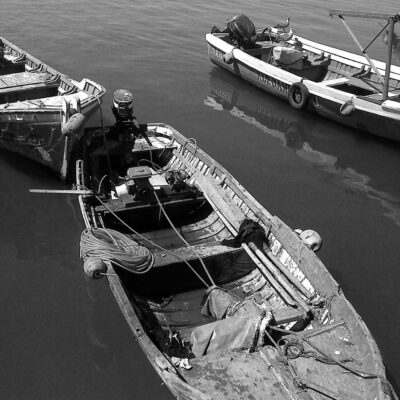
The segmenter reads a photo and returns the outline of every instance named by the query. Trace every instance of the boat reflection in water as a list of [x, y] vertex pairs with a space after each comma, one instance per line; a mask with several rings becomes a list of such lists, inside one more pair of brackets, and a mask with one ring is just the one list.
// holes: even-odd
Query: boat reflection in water
[[72, 150], [78, 136], [78, 132], [67, 135], [63, 134], [61, 124], [59, 118], [39, 118], [34, 115], [21, 114], [21, 116], [15, 115], [11, 116], [5, 115], [0, 115], [0, 148], [7, 150], [39, 163], [49, 169], [52, 173], [65, 180], [68, 174], [69, 157], [71, 157]]
[[205, 105], [219, 111], [227, 112], [281, 141], [283, 145], [294, 150], [297, 156], [312, 163], [320, 169], [339, 178], [342, 183], [355, 191], [380, 202], [386, 216], [400, 226], [400, 184], [392, 172], [400, 169], [400, 147], [381, 139], [366, 137], [357, 132], [306, 113], [299, 112], [278, 99], [267, 96], [261, 91], [217, 68], [213, 68], [210, 74], [210, 93], [204, 101]]

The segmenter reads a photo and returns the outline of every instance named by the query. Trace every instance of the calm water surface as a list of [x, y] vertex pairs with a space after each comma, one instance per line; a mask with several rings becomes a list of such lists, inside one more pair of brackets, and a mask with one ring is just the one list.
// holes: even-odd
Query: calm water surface
[[[323, 236], [324, 244], [320, 256], [371, 330], [380, 347], [392, 381], [400, 391], [400, 357], [398, 341], [400, 334], [400, 246], [400, 146], [347, 129], [310, 115], [303, 115], [211, 65], [207, 59], [204, 35], [214, 25], [223, 26], [227, 18], [239, 12], [247, 13], [257, 25], [272, 24], [291, 16], [293, 28], [301, 35], [351, 51], [357, 51], [339, 22], [328, 17], [328, 8], [360, 9], [360, 2], [334, 0], [328, 3], [315, 0], [275, 2], [202, 1], [163, 0], [151, 3], [143, 0], [97, 1], [16, 0], [8, 3], [3, 15], [1, 34], [51, 65], [77, 79], [88, 77], [103, 84], [110, 91], [103, 108], [106, 118], [111, 118], [110, 99], [113, 90], [123, 87], [134, 91], [136, 102], [136, 116], [143, 122], [163, 121], [174, 126], [187, 136], [196, 138], [200, 145], [227, 168], [270, 211], [277, 214], [292, 227], [313, 228]], [[39, 167], [4, 152], [0, 152], [0, 206], [3, 211], [0, 223], [0, 250], [2, 269], [0, 296], [2, 315], [0, 342], [2, 369], [0, 376], [0, 398], [13, 400], [44, 399], [172, 399], [134, 340], [105, 282], [89, 282], [84, 279], [79, 253], [79, 239], [83, 226], [75, 199], [56, 195], [36, 196], [28, 193], [28, 188], [63, 188], [61, 184]], [[352, 20], [351, 25], [366, 45], [379, 28], [378, 22], [370, 20]], [[370, 54], [379, 59], [386, 55], [386, 47], [379, 41]], [[395, 0], [378, 3], [388, 12], [399, 11]], [[377, 1], [364, 0], [363, 11], [376, 11]], [[394, 62], [400, 65], [399, 52], [394, 54]]]

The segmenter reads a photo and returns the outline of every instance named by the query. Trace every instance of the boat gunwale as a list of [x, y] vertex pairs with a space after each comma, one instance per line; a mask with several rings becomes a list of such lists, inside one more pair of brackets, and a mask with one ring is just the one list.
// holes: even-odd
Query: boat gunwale
[[[106, 89], [98, 83], [88, 78], [83, 78], [79, 81], [71, 78], [68, 75], [61, 72], [50, 66], [46, 63], [24, 50], [9, 40], [0, 35], [0, 43], [9, 47], [16, 53], [20, 54], [20, 58], [24, 57], [24, 61], [18, 62], [9, 61], [13, 64], [25, 64], [25, 72], [30, 73], [34, 73], [37, 69], [37, 72], [46, 73], [50, 74], [52, 76], [51, 81], [58, 82], [59, 91], [58, 95], [45, 98], [39, 98], [35, 100], [45, 100], [54, 97], [62, 97], [69, 94], [63, 92], [74, 89], [87, 95], [88, 99], [93, 98], [93, 100], [101, 99], [106, 93]], [[95, 87], [98, 92], [97, 94], [92, 94], [83, 88], [87, 83]], [[36, 67], [32, 69], [26, 66], [29, 61], [37, 65]], [[61, 85], [61, 81], [70, 88], [60, 91]], [[0, 112], [8, 113], [11, 112], [18, 112], [18, 110], [10, 110], [2, 109]], [[28, 108], [27, 112], [40, 112], [44, 110], [37, 109], [29, 110]], [[46, 112], [51, 112], [52, 110], [47, 109]], [[13, 74], [4, 74], [8, 76]], [[2, 90], [6, 92], [7, 88]], [[11, 106], [14, 103], [10, 103]]]

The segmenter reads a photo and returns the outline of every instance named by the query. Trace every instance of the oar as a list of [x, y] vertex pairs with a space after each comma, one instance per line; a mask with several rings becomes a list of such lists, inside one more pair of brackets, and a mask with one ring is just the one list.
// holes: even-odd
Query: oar
[[[245, 218], [242, 210], [229, 198], [221, 190], [217, 184], [197, 170], [179, 153], [175, 151], [175, 154], [179, 159], [190, 171], [200, 187], [203, 189], [203, 194], [223, 221], [232, 234], [236, 235], [241, 222]], [[242, 247], [255, 263], [260, 272], [264, 275], [271, 284], [282, 296], [288, 304], [293, 305], [292, 298], [299, 304], [307, 314], [311, 310], [300, 295], [288, 284], [280, 271], [272, 265], [271, 261], [265, 257], [261, 258], [258, 254], [264, 254], [252, 243], [252, 250], [246, 243], [242, 243]], [[286, 293], [292, 297], [289, 298]], [[261, 262], [257, 259], [260, 258]]]
[[66, 190], [46, 189], [29, 189], [29, 192], [33, 193], [46, 194], [66, 194], [85, 195], [91, 195], [94, 193], [90, 190], [76, 189]]

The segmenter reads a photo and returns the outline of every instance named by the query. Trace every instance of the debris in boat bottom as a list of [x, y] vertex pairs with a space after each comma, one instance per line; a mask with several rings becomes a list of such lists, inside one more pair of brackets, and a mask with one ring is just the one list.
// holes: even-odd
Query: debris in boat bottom
[[185, 369], [189, 370], [193, 368], [188, 359], [186, 358], [171, 357], [171, 360], [174, 366]]

